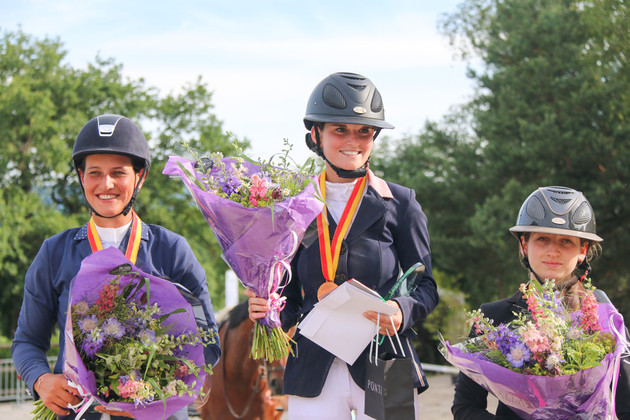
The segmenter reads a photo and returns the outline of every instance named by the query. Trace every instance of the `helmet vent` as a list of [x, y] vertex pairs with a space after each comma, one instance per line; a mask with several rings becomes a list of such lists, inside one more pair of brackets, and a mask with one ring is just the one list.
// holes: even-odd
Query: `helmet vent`
[[543, 220], [545, 217], [545, 211], [543, 206], [540, 200], [536, 197], [532, 197], [527, 204], [526, 211], [529, 216], [534, 219], [539, 220]]
[[571, 217], [572, 222], [577, 225], [580, 225], [588, 223], [591, 220], [592, 214], [590, 207], [587, 202], [582, 202], [578, 208], [574, 212]]
[[353, 80], [360, 80], [364, 81], [366, 78], [360, 75], [352, 73], [341, 73], [340, 76], [346, 79]]
[[366, 87], [366, 85], [360, 85], [348, 83], [348, 87], [349, 86], [354, 89], [358, 91], [363, 91]]
[[556, 197], [551, 196], [550, 199], [557, 203], [563, 205], [568, 203], [573, 200], [571, 199], [563, 199]]
[[338, 109], [342, 109], [346, 108], [346, 101], [341, 92], [337, 88], [330, 84], [327, 84], [324, 88], [322, 94], [323, 99], [326, 104], [331, 107]]
[[371, 108], [372, 112], [376, 113], [380, 113], [383, 109], [383, 104], [381, 96], [377, 89], [375, 91], [372, 100], [371, 104]]

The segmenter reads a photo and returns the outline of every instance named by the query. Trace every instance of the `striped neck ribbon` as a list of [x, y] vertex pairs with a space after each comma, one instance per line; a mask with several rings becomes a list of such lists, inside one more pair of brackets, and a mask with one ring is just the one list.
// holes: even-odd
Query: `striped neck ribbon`
[[[333, 282], [336, 274], [342, 242], [351, 224], [360, 202], [367, 182], [367, 175], [357, 180], [337, 226], [331, 244], [326, 206], [324, 205], [322, 212], [318, 215], [317, 220], [318, 233], [322, 271], [326, 282]], [[319, 177], [320, 192], [325, 201], [325, 170]]]
[[[141, 235], [142, 227], [141, 220], [132, 209], [132, 219], [131, 230], [125, 254], [125, 257], [135, 264], [136, 262], [141, 240]], [[103, 248], [93, 217], [91, 217], [88, 224], [87, 233], [92, 252], [96, 252], [102, 250]]]

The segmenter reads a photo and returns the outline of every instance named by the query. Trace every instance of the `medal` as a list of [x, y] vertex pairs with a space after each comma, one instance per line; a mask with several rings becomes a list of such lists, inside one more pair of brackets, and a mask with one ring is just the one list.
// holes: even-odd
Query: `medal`
[[318, 289], [317, 296], [319, 301], [320, 300], [325, 296], [331, 292], [338, 287], [333, 281], [325, 281]]
[[[357, 181], [347, 202], [334, 234], [332, 244], [330, 240], [329, 226], [327, 220], [326, 204], [318, 216], [317, 221], [318, 232], [320, 251], [320, 257], [323, 275], [326, 282], [319, 287], [317, 295], [319, 301], [338, 286], [334, 283], [342, 242], [351, 224], [360, 202], [367, 182], [367, 176], [365, 176]], [[322, 198], [325, 200], [325, 171], [320, 176], [319, 181]]]

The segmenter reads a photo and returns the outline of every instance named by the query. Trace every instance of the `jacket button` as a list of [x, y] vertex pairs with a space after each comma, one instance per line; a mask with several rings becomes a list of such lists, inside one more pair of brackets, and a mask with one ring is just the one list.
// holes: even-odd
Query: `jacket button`
[[340, 250], [340, 254], [345, 254], [346, 250], [346, 246], [343, 244], [342, 243]]
[[342, 274], [338, 274], [340, 275], [338, 276], [341, 281], [346, 281], [347, 277], [347, 275], [343, 273]]

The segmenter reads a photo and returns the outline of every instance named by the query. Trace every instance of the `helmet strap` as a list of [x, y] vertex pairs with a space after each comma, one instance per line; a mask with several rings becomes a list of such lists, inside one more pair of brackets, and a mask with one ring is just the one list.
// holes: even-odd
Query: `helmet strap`
[[529, 260], [525, 250], [524, 242], [524, 238], [521, 234], [519, 237], [519, 245], [521, 249], [522, 261], [523, 264], [538, 281], [540, 284], [544, 283], [544, 281], [532, 268], [529, 262]]
[[[316, 148], [316, 153], [325, 160], [325, 161], [336, 173], [340, 178], [351, 179], [361, 178], [366, 176], [369, 165], [370, 156], [366, 161], [361, 167], [353, 170], [348, 170], [340, 168], [333, 164], [328, 160], [324, 154], [323, 150], [320, 145], [321, 141], [320, 140], [319, 126], [315, 125], [315, 134], [316, 140], [314, 144]], [[307, 143], [310, 136], [310, 132], [307, 136]], [[374, 138], [376, 138], [377, 133], [375, 132]]]

